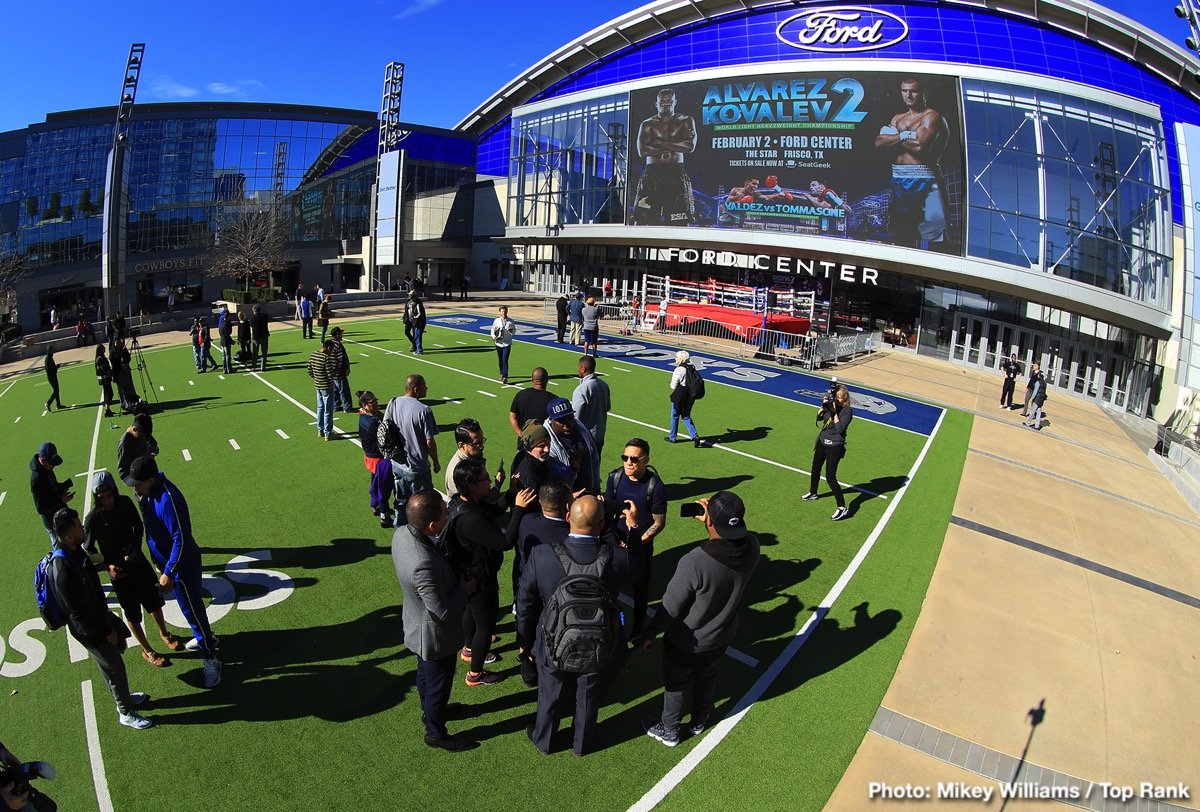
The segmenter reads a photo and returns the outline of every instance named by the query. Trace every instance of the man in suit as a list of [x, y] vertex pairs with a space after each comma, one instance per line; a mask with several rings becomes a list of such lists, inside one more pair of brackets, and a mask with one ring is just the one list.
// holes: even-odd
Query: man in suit
[[[527, 735], [540, 753], [549, 755], [552, 740], [557, 730], [565, 696], [575, 693], [574, 731], [573, 751], [578, 757], [585, 754], [595, 729], [604, 673], [574, 674], [560, 670], [552, 665], [545, 645], [543, 623], [539, 622], [543, 609], [560, 581], [566, 577], [566, 570], [551, 545], [539, 545], [532, 548], [520, 581], [516, 615], [517, 639], [523, 655], [532, 644], [532, 657], [536, 665], [538, 680], [538, 703], [535, 721], [527, 728]], [[615, 592], [628, 581], [631, 552], [599, 537], [605, 521], [603, 504], [594, 496], [583, 496], [573, 502], [569, 512], [570, 531], [563, 545], [573, 562], [585, 566], [594, 564], [600, 556], [602, 545], [612, 544], [611, 556], [600, 577]], [[625, 519], [633, 526], [637, 525], [636, 507], [628, 506]]]
[[417, 656], [416, 683], [422, 706], [426, 746], [458, 752], [477, 747], [479, 743], [448, 734], [446, 726], [447, 709], [459, 651], [464, 644], [463, 617], [468, 598], [476, 590], [476, 581], [471, 578], [461, 580], [435, 542], [447, 522], [446, 507], [437, 491], [427, 490], [410, 496], [406, 505], [407, 524], [397, 529], [392, 539], [392, 558], [403, 593], [404, 645]]

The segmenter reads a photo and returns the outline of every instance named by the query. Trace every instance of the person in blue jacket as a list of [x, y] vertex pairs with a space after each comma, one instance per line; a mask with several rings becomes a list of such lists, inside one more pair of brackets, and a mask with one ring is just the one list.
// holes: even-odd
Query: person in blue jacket
[[194, 635], [194, 639], [186, 644], [187, 650], [203, 652], [204, 657], [204, 687], [213, 688], [221, 682], [221, 664], [215, 652], [219, 642], [211, 630], [201, 588], [201, 552], [193, 536], [188, 505], [179, 489], [160, 472], [154, 457], [140, 457], [132, 463], [128, 482], [133, 485], [141, 507], [149, 550], [161, 573], [159, 584], [164, 594], [173, 591], [177, 602]]

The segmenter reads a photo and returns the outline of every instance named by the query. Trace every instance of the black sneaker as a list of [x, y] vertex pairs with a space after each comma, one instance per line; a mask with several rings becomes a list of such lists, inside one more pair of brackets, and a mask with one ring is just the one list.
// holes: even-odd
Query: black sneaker
[[688, 727], [690, 733], [695, 736], [702, 734], [707, 725], [707, 719], [698, 719], [693, 717]]
[[643, 720], [643, 727], [646, 734], [669, 747], [674, 747], [678, 745], [679, 741], [678, 729], [668, 729], [661, 721], [651, 720]]
[[438, 748], [446, 750], [450, 752], [460, 752], [477, 748], [480, 743], [457, 736], [450, 736], [438, 737], [427, 735], [424, 738], [425, 745], [432, 748]]
[[809, 501], [814, 501], [819, 498], [816, 492], [810, 492], [805, 494], [802, 498], [802, 500]]

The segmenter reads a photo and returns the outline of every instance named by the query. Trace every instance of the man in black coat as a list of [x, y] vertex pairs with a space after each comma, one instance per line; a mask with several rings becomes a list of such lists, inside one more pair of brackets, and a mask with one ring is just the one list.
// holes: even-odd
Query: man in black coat
[[266, 371], [269, 340], [269, 318], [267, 314], [262, 312], [260, 304], [255, 304], [252, 309], [252, 314], [250, 321], [253, 344], [251, 369], [259, 369], [258, 363], [261, 356], [261, 370]]
[[[575, 693], [574, 731], [573, 751], [578, 756], [585, 755], [596, 725], [604, 674], [574, 674], [557, 669], [551, 664], [546, 648], [541, 614], [559, 582], [566, 577], [566, 570], [551, 545], [539, 545], [532, 549], [519, 586], [516, 616], [517, 640], [523, 654], [527, 654], [532, 640], [532, 655], [538, 673], [538, 703], [535, 721], [527, 728], [527, 735], [541, 754], [548, 755], [558, 726], [564, 694]], [[602, 503], [593, 496], [585, 496], [573, 501], [569, 514], [570, 532], [563, 545], [574, 562], [584, 566], [595, 563], [604, 544], [612, 544], [611, 539], [600, 539], [605, 517]], [[627, 582], [630, 570], [630, 551], [613, 545], [611, 557], [600, 578], [615, 592]], [[636, 508], [626, 510], [626, 519], [633, 526], [637, 525]]]
[[556, 340], [559, 344], [564, 343], [564, 339], [568, 318], [568, 300], [565, 293], [560, 295], [556, 303], [557, 324], [556, 335]]
[[47, 531], [51, 545], [55, 544], [57, 538], [54, 531], [53, 518], [56, 513], [67, 505], [73, 494], [70, 490], [70, 479], [59, 483], [54, 474], [54, 468], [63, 463], [54, 443], [44, 442], [30, 461], [30, 485], [35, 507]]

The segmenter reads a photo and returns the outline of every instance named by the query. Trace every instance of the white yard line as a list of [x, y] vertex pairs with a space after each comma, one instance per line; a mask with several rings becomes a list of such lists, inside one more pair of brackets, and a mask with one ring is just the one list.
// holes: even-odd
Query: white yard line
[[14, 423], [14, 424], [19, 423], [21, 419], [21, 416], [19, 415], [15, 418]]
[[276, 429], [275, 431], [282, 439], [286, 440], [290, 439], [289, 435], [284, 432], [284, 431], [280, 429]]
[[236, 451], [242, 449], [235, 439], [231, 438], [228, 441], [232, 448]]
[[[275, 385], [262, 376], [260, 372], [254, 371], [250, 371], [250, 375], [258, 380], [311, 417], [315, 418], [316, 414], [315, 410], [309, 408]], [[361, 448], [361, 441], [354, 435], [335, 426], [335, 432], [348, 439], [353, 443]], [[308, 424], [315, 425], [315, 422]]]
[[630, 811], [647, 812], [653, 809], [698, 766], [723, 740], [750, 710], [793, 659], [840, 596], [875, 544], [902, 499], [938, 433], [946, 412], [943, 410], [925, 444], [909, 472], [906, 483], [901, 487], [847, 568], [783, 651], [740, 700], [729, 715], [718, 723], [688, 754], [638, 801], [630, 807]]
[[613, 369], [617, 371], [627, 372], [631, 372], [631, 370], [626, 368], [620, 367], [614, 365], [612, 368]]
[[1, 507], [3, 503], [7, 492], [0, 492], [0, 505]]
[[83, 716], [90, 761], [97, 802], [100, 812], [113, 812], [113, 806], [108, 787], [96, 721], [91, 680], [85, 680], [81, 685]]
[[487, 397], [496, 398], [497, 396], [496, 394], [488, 392], [484, 390], [475, 390], [480, 394], [487, 396]]
[[15, 384], [19, 378], [15, 378], [0, 394], [0, 397], [3, 397]]
[[185, 462], [189, 462], [193, 459], [188, 449], [184, 448], [182, 451], [182, 455]]
[[83, 510], [81, 515], [86, 517], [90, 510], [93, 496], [91, 492], [90, 481], [92, 473], [96, 470], [96, 456], [98, 444], [98, 438], [105, 408], [103, 404], [99, 404], [97, 408], [93, 436], [89, 456], [87, 478], [84, 487], [85, 493]]

